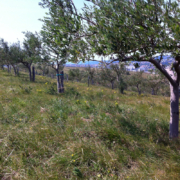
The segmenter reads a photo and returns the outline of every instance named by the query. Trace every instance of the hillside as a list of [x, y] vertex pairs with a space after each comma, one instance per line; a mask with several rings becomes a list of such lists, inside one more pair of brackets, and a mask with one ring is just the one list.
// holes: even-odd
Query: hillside
[[143, 95], [139, 96], [135, 93], [126, 91], [124, 95], [120, 94], [117, 89], [113, 90], [98, 86], [92, 86], [88, 88], [86, 84], [74, 82], [65, 82], [65, 93], [57, 95], [55, 92], [56, 86], [55, 79], [51, 79], [46, 77], [38, 76], [35, 83], [29, 82], [28, 74], [21, 74], [19, 78], [0, 70], [0, 164], [0, 178], [4, 180], [7, 179], [26, 179], [30, 180], [37, 179], [95, 179], [119, 180], [128, 179], [156, 179], [160, 180], [171, 179], [175, 180], [180, 178], [180, 140], [171, 141], [168, 139], [169, 119], [169, 98], [159, 96]]

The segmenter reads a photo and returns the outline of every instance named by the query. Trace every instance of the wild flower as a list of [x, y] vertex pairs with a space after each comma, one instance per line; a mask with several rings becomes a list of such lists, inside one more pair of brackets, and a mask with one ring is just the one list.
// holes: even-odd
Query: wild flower
[[99, 174], [97, 174], [97, 177], [101, 177], [101, 175]]
[[115, 101], [115, 105], [118, 105], [117, 101], [116, 103]]
[[70, 155], [73, 157], [74, 155], [75, 154]]
[[47, 82], [44, 84], [47, 85], [49, 83]]

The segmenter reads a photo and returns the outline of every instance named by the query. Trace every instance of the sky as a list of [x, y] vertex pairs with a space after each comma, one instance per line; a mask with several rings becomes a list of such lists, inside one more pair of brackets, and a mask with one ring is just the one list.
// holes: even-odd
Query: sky
[[[10, 44], [18, 41], [22, 42], [24, 38], [24, 34], [22, 32], [30, 31], [33, 32], [37, 31], [38, 32], [40, 31], [43, 23], [37, 19], [43, 19], [44, 15], [46, 17], [45, 12], [48, 12], [47, 8], [46, 10], [39, 6], [38, 3], [42, 0], [0, 0], [0, 38], [2, 38], [6, 41], [10, 43]], [[77, 9], [81, 9], [83, 6], [84, 1], [82, 0], [73, 0], [74, 4], [76, 5]]]

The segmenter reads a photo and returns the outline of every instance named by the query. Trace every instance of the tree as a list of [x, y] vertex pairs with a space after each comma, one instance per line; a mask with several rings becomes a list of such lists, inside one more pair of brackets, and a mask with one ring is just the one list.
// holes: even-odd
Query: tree
[[161, 87], [162, 89], [162, 84], [166, 84], [167, 81], [166, 80], [162, 74], [161, 72], [153, 70], [150, 70], [150, 72], [151, 74], [147, 76], [146, 80], [145, 78], [147, 86], [147, 87], [151, 89], [151, 95], [157, 95], [157, 94], [160, 89]]
[[[179, 68], [180, 62], [180, 47], [178, 43], [180, 24], [179, 25], [180, 16], [178, 4], [175, 2], [170, 4], [167, 2], [162, 0], [148, 1], [143, 0], [131, 1], [120, 1], [116, 0], [112, 1], [98, 0], [100, 1], [90, 0], [93, 5], [93, 9], [84, 8], [84, 18], [93, 20], [89, 24], [88, 33], [97, 32], [85, 41], [91, 46], [91, 50], [96, 54], [105, 56], [114, 54], [115, 58], [113, 61], [119, 61], [123, 62], [130, 61], [147, 61], [153, 64], [168, 80], [170, 84], [171, 93], [170, 102], [170, 138], [178, 137], [179, 117], [179, 78], [180, 72]], [[161, 63], [165, 53], [171, 53], [176, 60], [166, 69]]]
[[110, 67], [116, 74], [117, 75], [118, 87], [121, 93], [124, 94], [124, 91], [127, 87], [127, 83], [125, 83], [124, 78], [125, 73], [127, 73], [126, 69], [126, 65], [128, 65], [124, 63], [120, 63], [118, 64], [111, 64]]
[[[80, 19], [82, 23], [85, 21], [82, 32], [82, 35], [78, 43], [79, 49], [86, 49], [86, 53], [80, 52], [78, 57], [82, 56], [88, 60], [94, 58], [94, 54], [104, 56], [112, 55], [116, 58], [110, 63], [117, 61], [123, 62], [132, 61], [140, 62], [141, 61], [147, 61], [153, 64], [168, 80], [170, 84], [171, 93], [170, 102], [170, 133], [169, 131], [170, 138], [178, 137], [179, 117], [179, 97], [180, 57], [179, 32], [180, 26], [179, 22], [180, 18], [179, 8], [177, 2], [171, 3], [167, 2], [164, 0], [153, 0], [155, 1], [145, 0], [128, 1], [126, 0], [88, 0], [91, 5], [86, 5], [81, 13], [71, 10], [74, 6], [72, 0], [61, 1], [59, 0], [54, 0], [53, 3], [57, 3], [61, 2], [63, 12], [66, 13], [70, 12], [76, 17]], [[166, 68], [161, 63], [165, 53], [171, 53], [175, 59], [175, 60], [170, 67]], [[76, 46], [72, 46], [71, 51], [74, 47]], [[72, 38], [76, 39], [77, 37]], [[77, 55], [78, 53], [73, 54]]]
[[[47, 17], [45, 17], [42, 21], [44, 22], [43, 27], [41, 33], [44, 45], [44, 46], [49, 54], [48, 54], [51, 58], [50, 57], [49, 61], [51, 65], [55, 70], [57, 75], [57, 92], [59, 93], [64, 91], [61, 83], [60, 82], [60, 72], [59, 74], [60, 68], [62, 70], [67, 61], [73, 61], [77, 62], [77, 58], [78, 54], [80, 54], [77, 49], [78, 45], [75, 43], [76, 36], [78, 36], [78, 32], [80, 28], [80, 23], [79, 18], [73, 16], [73, 12], [77, 11], [75, 7], [71, 6], [68, 0], [63, 1], [61, 0], [57, 0], [53, 1], [49, 0], [41, 0], [43, 1], [39, 4], [45, 8], [49, 8], [49, 12]], [[74, 48], [70, 47], [74, 46]]]
[[0, 47], [0, 65], [3, 70], [4, 70], [5, 61], [4, 57], [5, 55], [2, 47]]
[[126, 68], [124, 63], [120, 63], [118, 64], [111, 64], [110, 67], [116, 74], [117, 76], [117, 81], [120, 81], [120, 79], [122, 76], [122, 75], [126, 73]]
[[87, 71], [88, 77], [88, 88], [89, 86], [89, 82], [90, 80], [92, 85], [94, 81], [93, 80], [95, 77], [96, 72], [94, 68], [92, 68], [89, 64], [85, 69], [86, 73]]
[[142, 76], [143, 75], [143, 71], [139, 72], [137, 72], [129, 77], [128, 84], [128, 85], [133, 86], [135, 86], [137, 89], [139, 95], [141, 95], [142, 89], [142, 85], [144, 84], [144, 80]]
[[43, 77], [46, 73], [47, 75], [49, 71], [48, 67], [49, 69], [50, 64], [48, 62], [44, 61], [43, 62], [37, 63], [36, 68], [40, 70], [41, 72], [42, 70]]
[[26, 31], [28, 32], [24, 32], [25, 38], [23, 44], [23, 49], [25, 54], [25, 58], [20, 62], [23, 64], [27, 67], [29, 71], [29, 75], [30, 81], [34, 81], [35, 80], [34, 75], [35, 77], [35, 72], [33, 67], [33, 78], [32, 75], [31, 67], [32, 63], [39, 62], [41, 61], [41, 56], [40, 58], [41, 50], [41, 40], [39, 35], [37, 34], [39, 33], [34, 33], [34, 34], [31, 32]]
[[8, 69], [8, 73], [11, 71], [9, 70], [11, 63], [10, 65], [10, 60], [9, 47], [8, 42], [4, 41], [4, 39], [1, 39], [0, 43], [1, 47], [1, 60], [5, 65], [6, 63], [6, 65]]
[[18, 70], [17, 66], [19, 62], [19, 54], [20, 56], [19, 51], [20, 46], [19, 42], [17, 43], [12, 44], [9, 48], [9, 57], [10, 55], [9, 59], [10, 63], [13, 68], [15, 76], [18, 75]]
[[69, 73], [69, 78], [73, 80], [76, 79], [77, 82], [81, 81], [82, 77], [82, 71], [81, 71], [78, 69], [70, 69], [68, 75]]
[[99, 72], [100, 76], [102, 80], [107, 81], [111, 83], [111, 88], [114, 89], [114, 81], [115, 81], [117, 77], [113, 70], [105, 64], [103, 62], [101, 65], [101, 68]]

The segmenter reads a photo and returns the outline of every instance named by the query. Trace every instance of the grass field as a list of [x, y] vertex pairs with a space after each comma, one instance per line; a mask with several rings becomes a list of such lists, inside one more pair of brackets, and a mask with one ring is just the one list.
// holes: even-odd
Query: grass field
[[26, 179], [30, 180], [41, 179], [56, 179], [60, 180], [69, 179], [89, 179], [93, 180], [97, 179], [116, 180], [130, 179], [155, 180], [176, 180], [180, 179], [180, 141], [176, 140], [172, 141], [168, 139], [169, 117], [169, 98], [160, 96], [142, 95], [140, 96], [133, 92], [124, 92], [127, 94], [121, 95], [118, 91], [96, 86], [92, 86], [88, 88], [86, 84], [73, 82], [65, 82], [65, 93], [56, 95], [56, 81], [46, 77], [38, 76], [35, 83], [29, 82], [28, 74], [21, 74], [20, 77], [15, 77], [4, 71], [0, 71], [0, 178], [4, 180], [17, 179]]

